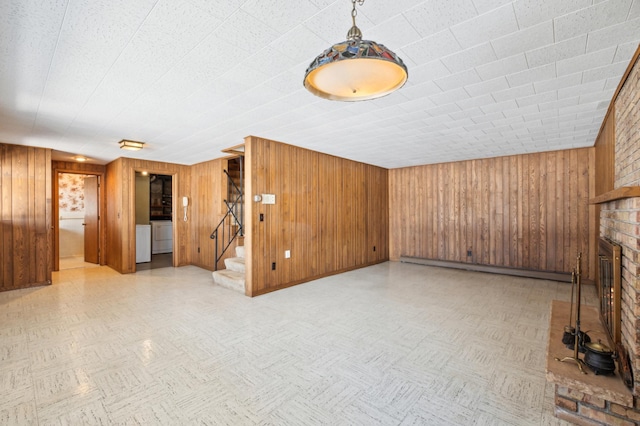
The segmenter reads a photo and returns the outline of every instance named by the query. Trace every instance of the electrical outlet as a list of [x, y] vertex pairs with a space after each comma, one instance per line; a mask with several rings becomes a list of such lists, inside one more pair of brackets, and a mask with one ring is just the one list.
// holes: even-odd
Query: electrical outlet
[[467, 253], [467, 257], [471, 257], [472, 255], [472, 250], [468, 250]]
[[264, 220], [264, 215], [265, 214], [261, 213], [260, 212], [259, 217], [260, 222], [263, 222]]
[[373, 252], [377, 251], [376, 250], [376, 246], [373, 246]]
[[200, 253], [200, 247], [198, 247], [197, 250], [198, 253]]
[[276, 262], [273, 262], [272, 264], [272, 268], [270, 269], [275, 270], [276, 270]]

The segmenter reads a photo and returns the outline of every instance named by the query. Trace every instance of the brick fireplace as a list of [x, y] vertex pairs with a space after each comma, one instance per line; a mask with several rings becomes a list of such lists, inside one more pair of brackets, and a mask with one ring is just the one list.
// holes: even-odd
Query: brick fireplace
[[[596, 171], [594, 197], [591, 201], [599, 212], [599, 236], [621, 247], [621, 268], [620, 341], [628, 353], [633, 379], [631, 390], [626, 387], [619, 376], [609, 377], [576, 374], [577, 368], [568, 369], [553, 360], [555, 352], [560, 353], [559, 344], [562, 322], [558, 317], [566, 318], [567, 307], [556, 301], [552, 307], [552, 320], [548, 352], [547, 379], [555, 384], [555, 412], [558, 417], [581, 425], [640, 425], [640, 184], [640, 76], [639, 47], [617, 91], [596, 143], [595, 150]], [[591, 330], [602, 328], [596, 308], [584, 307], [588, 318], [593, 320]]]

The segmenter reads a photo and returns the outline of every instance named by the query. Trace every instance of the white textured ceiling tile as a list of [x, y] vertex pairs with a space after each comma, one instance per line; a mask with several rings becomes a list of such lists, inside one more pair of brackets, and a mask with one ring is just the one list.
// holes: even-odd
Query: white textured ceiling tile
[[564, 15], [580, 9], [586, 8], [592, 5], [592, 0], [516, 0], [514, 4], [515, 13], [521, 28], [532, 26], [544, 21], [552, 19], [557, 16]]
[[631, 9], [629, 13], [628, 19], [631, 19], [640, 18], [640, 0], [634, 0]]
[[513, 109], [517, 109], [519, 107], [514, 99], [509, 100], [497, 103], [496, 102], [488, 104], [481, 106], [482, 111], [486, 114], [493, 114], [499, 112], [503, 112], [507, 110]]
[[500, 112], [496, 112], [496, 113], [484, 115], [480, 115], [472, 118], [474, 122], [478, 124], [483, 123], [490, 123], [494, 121], [495, 120], [499, 120], [504, 118], [504, 115]]
[[[24, 1], [8, 1], [0, 2], [0, 59], [0, 80], [13, 83], [0, 85], [0, 111], [8, 111], [14, 107], [22, 113], [12, 115], [17, 119], [29, 121], [29, 128], [36, 113], [46, 81], [50, 65], [55, 51], [58, 35], [67, 5], [66, 1], [58, 0], [48, 2]], [[7, 142], [12, 142], [8, 139], [3, 140]]]
[[618, 76], [619, 80], [622, 76], [628, 65], [626, 62], [618, 62], [602, 67], [594, 68], [587, 70], [583, 73], [583, 77], [582, 82], [587, 83], [594, 81], [600, 80], [604, 80], [608, 78], [614, 78]]
[[519, 72], [528, 68], [528, 66], [525, 55], [521, 53], [516, 55], [495, 61], [476, 67], [477, 72], [483, 80], [487, 80], [502, 76]]
[[238, 10], [220, 25], [215, 31], [216, 36], [232, 45], [240, 48], [253, 54], [265, 45], [272, 42], [282, 35], [285, 31], [278, 31], [273, 29], [242, 10]]
[[496, 60], [497, 59], [490, 44], [486, 43], [448, 56], [442, 59], [442, 61], [449, 70], [453, 73], [461, 72]]
[[293, 32], [287, 33], [273, 41], [270, 45], [273, 49], [292, 59], [296, 63], [304, 63], [305, 68], [320, 54], [326, 49], [331, 46], [325, 40], [319, 37], [310, 30], [304, 26], [298, 28]]
[[556, 91], [562, 88], [578, 85], [582, 83], [582, 73], [578, 73], [576, 74], [566, 75], [561, 77], [535, 82], [534, 81], [534, 86], [536, 90], [536, 93], [543, 93], [549, 91]]
[[585, 35], [571, 39], [530, 51], [526, 53], [527, 59], [530, 67], [536, 67], [577, 56], [585, 53], [586, 47], [587, 36]]
[[409, 71], [409, 80], [417, 84], [439, 79], [452, 74], [450, 72], [439, 59], [435, 61], [429, 62], [419, 66], [413, 67]]
[[574, 98], [560, 99], [557, 101], [539, 104], [538, 106], [541, 112], [548, 111], [554, 111], [558, 115], [558, 110], [565, 107], [577, 105], [579, 102], [579, 97]]
[[469, 48], [518, 31], [518, 26], [511, 3], [499, 8], [490, 11], [451, 27], [451, 30], [456, 38], [463, 48]]
[[498, 8], [501, 6], [512, 3], [514, 0], [472, 0], [475, 6], [478, 13], [482, 14]]
[[432, 116], [440, 116], [450, 114], [454, 112], [458, 111], [461, 109], [455, 104], [453, 103], [441, 106], [437, 106], [433, 108], [428, 109], [426, 112]]
[[[456, 111], [449, 114], [450, 117], [454, 120], [461, 120], [465, 119], [484, 115], [484, 113], [481, 109], [476, 107], [467, 108]], [[441, 123], [441, 117], [435, 117], [433, 119], [435, 123]]]
[[631, 4], [632, 0], [608, 0], [580, 10], [558, 17], [554, 19], [554, 26], [556, 41], [560, 41], [603, 28], [625, 21]]
[[434, 83], [444, 91], [446, 91], [454, 89], [468, 85], [480, 82], [481, 80], [476, 71], [472, 69], [461, 73], [455, 74], [439, 79], [435, 80]]
[[498, 91], [508, 89], [509, 85], [505, 77], [498, 77], [498, 78], [479, 83], [465, 87], [465, 89], [472, 97], [476, 97], [482, 95]]
[[285, 72], [296, 64], [293, 60], [282, 53], [276, 50], [271, 46], [267, 46], [260, 50], [253, 55], [247, 58], [243, 63], [269, 76], [270, 78]]
[[419, 85], [413, 86], [411, 92], [408, 92], [404, 95], [411, 100], [430, 96], [434, 94], [442, 92], [442, 90], [432, 82], [427, 82]]
[[[338, 43], [347, 39], [347, 34], [352, 25], [351, 12], [352, 3], [346, 2], [338, 1], [306, 20], [303, 24], [317, 35], [332, 44]], [[363, 14], [359, 14], [356, 19], [356, 23], [364, 35], [364, 39], [367, 39], [366, 35], [369, 28], [371, 28], [375, 25]]]
[[605, 80], [601, 80], [579, 85], [558, 89], [558, 98], [561, 99], [566, 98], [570, 98], [578, 96], [595, 92], [602, 92], [605, 84]]
[[443, 105], [454, 102], [470, 98], [468, 94], [463, 88], [457, 88], [459, 89], [450, 90], [446, 92], [435, 94], [428, 97], [437, 105]]
[[422, 97], [417, 99], [404, 102], [398, 105], [399, 108], [405, 111], [410, 113], [414, 111], [424, 111], [435, 107], [436, 106], [428, 97]]
[[595, 102], [598, 103], [604, 101], [611, 101], [613, 95], [612, 91], [601, 91], [599, 92], [593, 92], [588, 94], [580, 95], [579, 102], [580, 104], [591, 103]]
[[294, 8], [290, 1], [284, 0], [247, 0], [241, 7], [242, 10], [273, 29], [281, 33], [287, 32], [300, 24], [309, 17], [317, 13], [320, 9], [309, 0], [296, 0]]
[[363, 34], [363, 38], [369, 40], [373, 40], [395, 52], [396, 49], [411, 43], [418, 39], [422, 38], [412, 26], [407, 21], [403, 15], [398, 15], [368, 30], [366, 34]]
[[476, 10], [471, 0], [429, 0], [421, 3], [411, 9], [407, 10], [404, 14], [407, 19], [416, 30], [424, 37], [434, 34], [460, 22], [470, 19], [477, 15]]
[[[627, 43], [621, 44], [617, 46], [616, 54], [615, 54], [613, 62], [622, 62], [629, 63], [639, 45], [638, 42], [633, 41]], [[640, 0], [637, 1], [640, 2]]]
[[463, 99], [456, 102], [459, 107], [463, 110], [476, 107], [481, 107], [483, 112], [487, 113], [486, 108], [491, 105], [496, 105], [494, 99], [488, 93], [483, 95], [467, 99]]
[[534, 26], [526, 28], [497, 39], [490, 41], [498, 58], [502, 58], [506, 57], [552, 44], [554, 42], [553, 31], [553, 23], [550, 19]]
[[[365, 15], [373, 24], [379, 24], [388, 20], [396, 17], [404, 11], [412, 7], [416, 4], [416, 0], [396, 0], [392, 1], [382, 1], [366, 2], [361, 6], [356, 6], [358, 14], [358, 16]], [[369, 39], [368, 33], [364, 39]]]
[[530, 96], [522, 97], [517, 99], [517, 102], [520, 107], [524, 107], [534, 105], [536, 106], [541, 103], [550, 102], [557, 100], [558, 96], [556, 91], [549, 91], [543, 93], [537, 94]]
[[592, 68], [604, 66], [612, 63], [616, 49], [614, 46], [609, 48], [581, 55], [568, 59], [556, 62], [557, 74], [560, 76], [581, 72]]
[[[118, 2], [79, 2], [70, 4], [65, 19], [65, 24], [61, 30], [55, 55], [49, 72], [47, 85], [40, 108], [43, 114], [64, 115], [69, 125], [101, 81], [116, 59], [141, 24], [153, 6], [150, 2], [146, 2], [146, 8], [142, 9], [124, 1]], [[101, 52], [97, 57], [93, 52]]]
[[511, 87], [514, 87], [529, 83], [533, 83], [539, 81], [552, 79], [556, 77], [556, 68], [554, 63], [547, 64], [540, 67], [528, 69], [514, 74], [507, 75], [507, 79]]
[[217, 0], [213, 2], [209, 0], [185, 0], [188, 2], [196, 6], [201, 10], [207, 13], [221, 21], [226, 19], [239, 9], [240, 7], [246, 0]]
[[519, 86], [514, 88], [492, 93], [492, 95], [497, 102], [499, 102], [510, 99], [515, 99], [527, 96], [534, 95], [535, 91], [532, 83], [527, 85]]
[[441, 32], [425, 38], [417, 42], [406, 46], [402, 49], [409, 58], [419, 65], [434, 61], [451, 54], [460, 51], [461, 47], [449, 29]]
[[589, 33], [587, 49], [589, 52], [603, 49], [620, 44], [630, 42], [634, 42], [637, 44], [640, 40], [640, 18], [636, 18], [631, 20], [595, 31]]
[[532, 104], [526, 106], [520, 107], [516, 109], [509, 109], [502, 112], [508, 118], [517, 117], [521, 117], [523, 121], [525, 116], [529, 116], [539, 112], [538, 104]]
[[610, 78], [606, 80], [605, 89], [613, 89], [617, 88], [618, 85], [620, 80], [616, 78]]

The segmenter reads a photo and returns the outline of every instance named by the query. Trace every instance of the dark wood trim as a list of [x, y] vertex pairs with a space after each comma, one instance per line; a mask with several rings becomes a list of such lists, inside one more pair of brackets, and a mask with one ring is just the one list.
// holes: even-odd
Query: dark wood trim
[[618, 188], [595, 197], [590, 199], [589, 202], [591, 204], [600, 204], [608, 202], [627, 198], [640, 197], [640, 186], [631, 186], [625, 187]]
[[[571, 282], [571, 274], [567, 273], [548, 272], [502, 267], [447, 261], [417, 258], [413, 257], [401, 256], [400, 261], [404, 263], [409, 263], [432, 266], [459, 269], [478, 272], [482, 272], [523, 277], [556, 281], [565, 282]], [[582, 280], [588, 283], [590, 280]]]

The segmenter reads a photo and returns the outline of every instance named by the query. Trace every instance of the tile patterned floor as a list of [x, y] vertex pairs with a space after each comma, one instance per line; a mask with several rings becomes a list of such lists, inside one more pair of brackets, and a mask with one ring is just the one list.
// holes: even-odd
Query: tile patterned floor
[[[167, 268], [120, 275], [106, 267], [67, 270], [55, 273], [53, 286], [0, 293], [0, 425], [124, 424], [299, 425], [329, 424], [334, 425], [564, 425], [553, 416], [553, 388], [545, 382], [544, 367], [550, 300], [569, 300], [569, 284], [397, 263], [384, 263], [251, 299], [212, 284], [210, 272], [195, 267]], [[585, 288], [585, 299], [594, 299], [593, 289]]]

